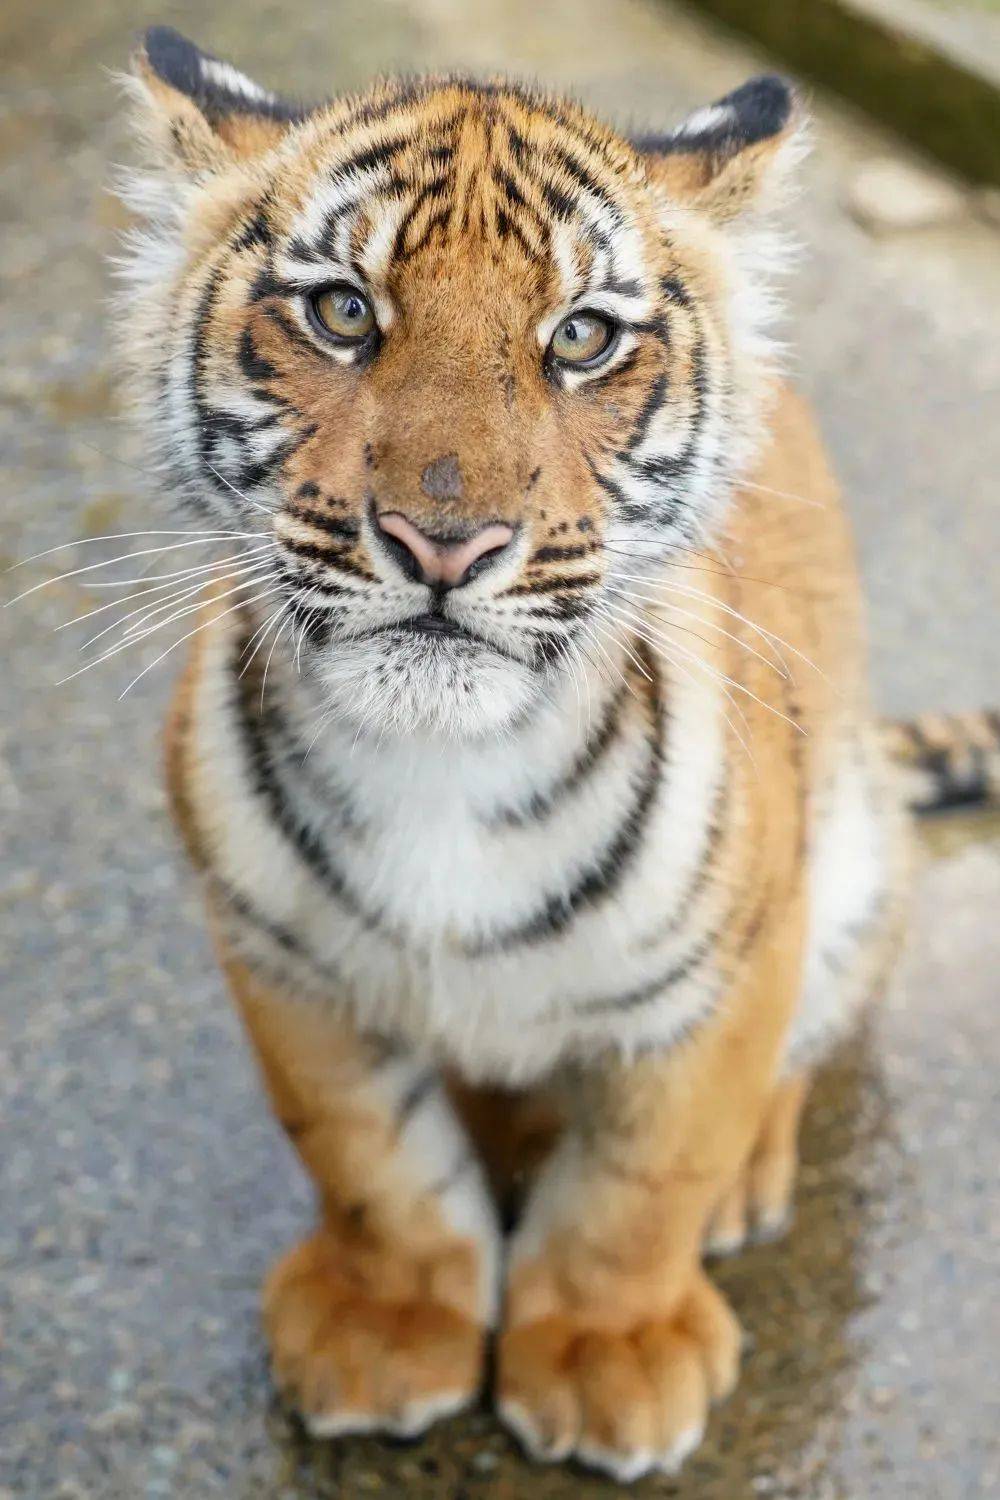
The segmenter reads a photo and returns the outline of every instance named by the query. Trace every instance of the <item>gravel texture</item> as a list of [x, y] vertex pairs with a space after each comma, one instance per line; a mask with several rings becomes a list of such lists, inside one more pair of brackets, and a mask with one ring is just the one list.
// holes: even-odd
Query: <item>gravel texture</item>
[[[192, 888], [169, 829], [158, 779], [159, 727], [173, 656], [118, 702], [118, 693], [163, 645], [71, 680], [79, 632], [54, 628], [101, 601], [82, 576], [44, 588], [0, 615], [4, 708], [0, 724], [0, 1111], [0, 1500], [133, 1500], [160, 1496], [303, 1500], [307, 1497], [588, 1497], [614, 1488], [576, 1473], [528, 1469], [485, 1412], [447, 1425], [414, 1449], [362, 1440], [334, 1447], [308, 1442], [270, 1400], [257, 1317], [257, 1286], [269, 1260], [309, 1218], [308, 1192], [265, 1108], [247, 1050], [221, 993]], [[755, 1344], [743, 1384], [680, 1481], [645, 1481], [634, 1492], [730, 1500], [759, 1495], [819, 1500], [968, 1500], [1000, 1491], [996, 1359], [1000, 1338], [996, 1162], [1000, 858], [979, 824], [970, 843], [939, 831], [937, 857], [924, 871], [904, 973], [868, 1030], [824, 1076], [810, 1115], [797, 1228], [785, 1246], [751, 1252], [720, 1272]], [[167, 525], [141, 487], [142, 450], [119, 421], [106, 324], [104, 260], [118, 216], [102, 185], [126, 144], [103, 67], [122, 65], [135, 27], [166, 19], [276, 84], [307, 95], [362, 81], [383, 66], [498, 65], [570, 86], [615, 117], [662, 124], [759, 68], [763, 61], [664, 4], [612, 0], [488, 1], [472, 10], [453, 0], [244, 1], [159, 8], [101, 0], [36, 7], [9, 0], [0, 20], [4, 81], [0, 111], [0, 448], [4, 463], [0, 566], [73, 539]], [[814, 393], [855, 513], [869, 592], [878, 701], [890, 711], [995, 701], [1000, 672], [996, 609], [1000, 576], [999, 235], [971, 214], [935, 231], [870, 239], [843, 211], [844, 186], [864, 160], [900, 149], [820, 101], [817, 155], [798, 214], [810, 254], [797, 284], [794, 335], [800, 380]], [[2, 577], [9, 595], [91, 557], [83, 547]]]

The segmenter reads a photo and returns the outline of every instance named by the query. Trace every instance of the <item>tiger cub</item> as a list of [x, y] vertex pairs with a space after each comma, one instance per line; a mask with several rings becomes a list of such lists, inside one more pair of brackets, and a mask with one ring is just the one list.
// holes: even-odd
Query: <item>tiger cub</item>
[[799, 1119], [812, 1069], [883, 975], [903, 895], [904, 825], [870, 713], [858, 583], [843, 511], [807, 407], [775, 374], [767, 332], [781, 247], [773, 219], [804, 140], [803, 110], [784, 81], [758, 77], [664, 136], [628, 141], [574, 104], [503, 80], [405, 79], [310, 108], [286, 102], [164, 27], [147, 32], [129, 81], [149, 159], [129, 195], [144, 224], [131, 234], [125, 315], [133, 390], [170, 493], [227, 548], [174, 701], [167, 746], [173, 808], [205, 890], [214, 939], [273, 1106], [318, 1191], [317, 1228], [272, 1267], [262, 1297], [275, 1378], [318, 1436], [373, 1430], [411, 1436], [476, 1398], [495, 1333], [497, 1412], [537, 1459], [577, 1458], [622, 1480], [678, 1467], [737, 1378], [741, 1334], [702, 1257], [782, 1232], [789, 1216]]

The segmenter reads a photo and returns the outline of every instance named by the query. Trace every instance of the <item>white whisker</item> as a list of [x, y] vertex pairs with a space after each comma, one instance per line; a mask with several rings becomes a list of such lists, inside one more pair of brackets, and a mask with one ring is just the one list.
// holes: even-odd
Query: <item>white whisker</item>
[[[664, 600], [659, 595], [644, 593], [638, 590], [629, 590], [612, 588], [612, 592], [633, 602], [644, 601], [655, 609], [662, 610], [668, 609], [684, 617], [695, 621], [738, 645], [741, 649], [786, 679], [790, 677], [788, 666], [780, 656], [777, 662], [758, 651], [747, 642], [718, 624], [693, 611]], [[697, 631], [689, 631], [690, 634], [698, 635]], [[713, 643], [705, 641], [711, 648]]]
[[777, 498], [803, 504], [809, 507], [823, 510], [827, 509], [826, 504], [818, 499], [780, 490], [748, 480], [742, 480], [737, 489], [746, 489], [756, 491]]
[[[123, 632], [122, 640], [132, 640], [137, 638], [139, 634], [151, 633], [145, 628], [148, 622], [165, 610], [169, 610], [175, 603], [179, 604], [186, 598], [203, 594], [208, 585], [213, 579], [206, 582], [194, 584], [169, 600], [163, 601], [149, 611], [145, 618], [126, 628]], [[232, 570], [227, 574], [227, 580], [243, 578], [244, 582], [237, 587], [244, 587], [247, 583], [273, 575], [258, 565], [252, 564], [241, 570]], [[200, 607], [200, 601], [183, 612]], [[226, 593], [233, 593], [236, 589], [230, 589], [218, 597], [226, 597]], [[171, 615], [172, 620], [179, 615]], [[164, 620], [161, 624], [170, 622]]]
[[292, 618], [290, 611], [292, 601], [287, 601], [284, 607], [284, 613], [280, 619], [280, 623], [273, 638], [265, 663], [261, 684], [260, 705], [260, 711], [263, 712], [264, 699], [269, 667], [276, 648], [283, 633]]
[[269, 551], [278, 550], [271, 542], [260, 546], [246, 549], [227, 558], [171, 572], [154, 574], [146, 572], [137, 577], [83, 583], [79, 587], [94, 590], [103, 590], [143, 583], [159, 584], [171, 581], [183, 582], [204, 575], [225, 571], [230, 564], [260, 557]]
[[171, 645], [146, 667], [130, 682], [119, 696], [120, 702], [133, 686], [169, 654], [179, 646], [207, 627], [237, 610], [259, 602], [277, 590], [273, 588], [257, 596], [251, 601], [238, 601], [221, 614], [204, 621]]
[[[152, 635], [185, 613], [191, 612], [191, 606], [186, 610], [177, 612], [175, 616], [168, 617], [152, 629], [131, 635], [118, 642], [74, 671], [58, 681], [56, 685], [60, 686]], [[254, 578], [250, 578], [220, 597], [251, 587], [260, 580]], [[199, 609], [204, 606], [200, 602], [192, 608]]]
[[[117, 563], [152, 554], [170, 552], [192, 546], [205, 545], [201, 539], [192, 539], [182, 542], [170, 544], [162, 548], [142, 549], [71, 570], [50, 579], [44, 580], [19, 594], [5, 604], [5, 608], [17, 603], [35, 593], [40, 589]], [[127, 580], [132, 583], [137, 580]]]
[[[751, 733], [749, 723], [741, 707], [730, 692], [723, 686], [721, 692], [740, 719], [747, 733], [747, 739], [742, 735], [724, 709], [723, 716], [734, 737], [742, 747], [757, 775], [757, 767], [750, 741]], [[651, 641], [646, 642], [661, 655], [677, 673], [697, 687], [706, 690], [706, 684], [694, 676], [691, 671], [678, 661], [664, 645]], [[605, 623], [614, 630], [616, 622], [605, 616]], [[711, 674], [712, 687], [719, 688], [719, 684], [715, 680], [715, 675]]]
[[[234, 540], [244, 538], [261, 539], [260, 533], [219, 531], [213, 532], [194, 532], [188, 528], [168, 530], [155, 529], [125, 533], [115, 533], [102, 536], [78, 538], [49, 548], [21, 559], [7, 567], [4, 571], [10, 572], [62, 550], [77, 546], [111, 542], [149, 536], [180, 536], [199, 540], [206, 544], [211, 541]], [[141, 554], [124, 554], [128, 556]]]
[[787, 723], [799, 733], [805, 735], [805, 729], [789, 716], [756, 694], [744, 684], [706, 662], [696, 653], [648, 625], [649, 630], [668, 645], [670, 649], [689, 659], [702, 670], [710, 673], [717, 682], [725, 683], [736, 691], [741, 692], [767, 711]]
[[211, 464], [206, 462], [206, 467], [239, 498], [247, 504], [273, 519], [273, 511], [253, 500], [242, 492]]

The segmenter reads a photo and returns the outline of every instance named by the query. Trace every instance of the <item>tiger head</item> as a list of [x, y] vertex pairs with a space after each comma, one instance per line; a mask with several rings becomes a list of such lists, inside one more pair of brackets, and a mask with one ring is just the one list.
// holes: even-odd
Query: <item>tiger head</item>
[[366, 93], [310, 108], [287, 103], [164, 27], [151, 29], [136, 56], [130, 82], [150, 163], [131, 179], [128, 200], [146, 222], [129, 235], [124, 313], [136, 398], [168, 487], [213, 529], [270, 543], [271, 580], [301, 625], [305, 659], [332, 710], [389, 732], [494, 733], [528, 713], [585, 661], [613, 648], [615, 591], [711, 534], [759, 436], [768, 372], [768, 277], [775, 255], [769, 215], [803, 138], [802, 117], [789, 87], [771, 76], [750, 82], [665, 136], [628, 141], [573, 104], [507, 82], [447, 77], [379, 82]]

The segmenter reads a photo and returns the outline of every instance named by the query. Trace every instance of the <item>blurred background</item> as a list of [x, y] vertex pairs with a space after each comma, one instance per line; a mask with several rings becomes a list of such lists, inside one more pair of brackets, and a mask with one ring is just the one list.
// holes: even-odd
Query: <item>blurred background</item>
[[[1000, 703], [1000, 124], [1000, 7], [995, 0], [710, 0], [685, 6], [653, 0], [255, 0], [149, 5], [116, 0], [8, 0], [0, 16], [0, 453], [0, 570], [59, 544], [174, 524], [144, 491], [142, 449], [121, 419], [108, 326], [106, 258], [123, 219], [105, 184], [130, 147], [107, 70], [121, 68], [142, 25], [166, 21], [270, 85], [307, 98], [362, 84], [379, 70], [504, 69], [561, 86], [620, 124], [665, 127], [762, 69], [809, 72], [817, 144], [794, 215], [806, 255], [790, 289], [791, 372], [815, 400], [854, 517], [870, 606], [875, 696], [886, 713]], [[413, 1449], [360, 1440], [334, 1447], [308, 1442], [271, 1402], [257, 1322], [257, 1287], [267, 1264], [309, 1216], [308, 1195], [265, 1105], [209, 951], [196, 894], [169, 829], [159, 777], [160, 727], [174, 656], [118, 695], [165, 644], [146, 646], [75, 678], [81, 630], [57, 629], [101, 600], [78, 577], [52, 583], [0, 614], [0, 1110], [0, 1500], [175, 1496], [267, 1500], [376, 1494], [459, 1499], [607, 1495], [610, 1485], [578, 1474], [529, 1469], [484, 1410], [445, 1426]], [[963, 1500], [1000, 1493], [996, 1352], [1000, 1344], [1000, 1190], [997, 1181], [1000, 846], [987, 820], [932, 829], [901, 975], [868, 1029], [825, 1073], [809, 1118], [796, 1229], [786, 1245], [753, 1251], [719, 1273], [755, 1345], [742, 1386], [681, 1478], [644, 1481], [634, 1493], [732, 1500], [761, 1495], [820, 1500]], [[104, 554], [83, 544], [0, 574], [6, 597]]]

